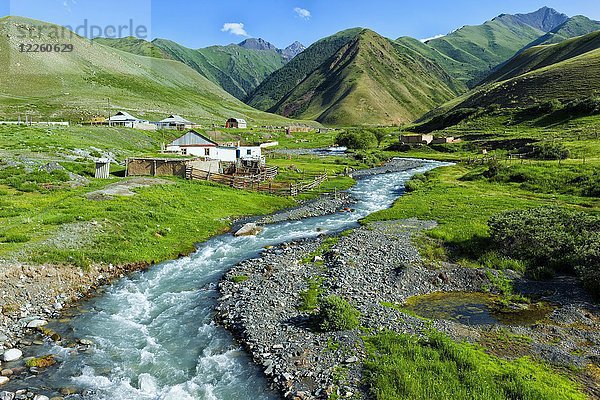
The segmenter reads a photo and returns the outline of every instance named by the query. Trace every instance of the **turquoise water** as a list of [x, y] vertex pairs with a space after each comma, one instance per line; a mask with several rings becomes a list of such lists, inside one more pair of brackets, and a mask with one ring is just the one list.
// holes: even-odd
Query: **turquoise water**
[[199, 245], [197, 251], [190, 256], [157, 265], [148, 270], [123, 279], [106, 289], [102, 295], [83, 304], [80, 313], [67, 323], [66, 329], [71, 337], [91, 339], [94, 343], [93, 349], [84, 353], [72, 354], [71, 349], [49, 345], [39, 353], [55, 353], [61, 361], [58, 367], [27, 383], [28, 387], [34, 386], [51, 388], [48, 393], [63, 387], [72, 386], [88, 391], [87, 399], [131, 400], [136, 399], [202, 399], [247, 400], [276, 399], [278, 395], [270, 391], [262, 374], [228, 332], [213, 323], [214, 309], [218, 298], [217, 283], [224, 272], [241, 261], [258, 256], [264, 247], [298, 239], [314, 237], [324, 233], [336, 233], [356, 226], [358, 220], [376, 211], [390, 207], [397, 198], [403, 194], [405, 181], [416, 173], [421, 173], [446, 164], [427, 161], [424, 167], [405, 172], [374, 176], [362, 180], [350, 191], [358, 201], [352, 213], [340, 213], [327, 216], [270, 225], [257, 237], [234, 237], [230, 234], [219, 236]]

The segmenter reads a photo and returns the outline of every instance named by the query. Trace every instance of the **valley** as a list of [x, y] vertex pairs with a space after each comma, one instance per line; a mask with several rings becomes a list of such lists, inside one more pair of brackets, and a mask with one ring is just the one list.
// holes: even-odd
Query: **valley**
[[318, 40], [306, 48], [298, 41], [283, 49], [248, 34], [237, 44], [192, 48], [168, 39], [70, 37], [73, 52], [30, 53], [18, 50], [23, 28], [54, 46], [62, 41], [35, 27], [50, 24], [14, 15], [0, 19], [0, 254], [0, 399], [341, 399], [600, 399], [600, 306], [600, 80], [600, 23], [582, 15], [572, 17], [546, 7], [528, 14], [502, 14], [482, 24], [462, 27], [436, 39], [388, 38], [368, 28], [352, 28]]

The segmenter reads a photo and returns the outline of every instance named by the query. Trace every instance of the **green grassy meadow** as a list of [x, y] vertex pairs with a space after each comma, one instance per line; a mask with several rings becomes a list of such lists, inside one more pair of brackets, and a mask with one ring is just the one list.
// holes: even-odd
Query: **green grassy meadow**
[[[89, 200], [85, 195], [118, 180], [107, 181], [94, 180], [87, 186], [75, 189], [53, 189], [42, 192], [21, 192], [0, 181], [0, 201], [3, 210], [11, 210], [0, 214], [0, 258], [10, 259], [16, 255], [21, 261], [73, 265], [83, 268], [93, 263], [114, 264], [139, 263], [152, 263], [174, 258], [193, 250], [195, 244], [227, 230], [235, 217], [264, 214], [295, 204], [293, 200], [287, 198], [236, 190], [202, 182], [191, 182], [174, 179], [173, 184], [136, 189], [136, 195], [131, 197], [118, 197], [108, 200]], [[74, 225], [82, 225], [83, 234], [73, 241], [61, 241], [62, 229]]]
[[535, 399], [562, 400], [587, 398], [576, 383], [545, 365], [535, 362], [528, 358], [505, 360], [489, 355], [479, 348], [466, 343], [457, 343], [439, 333], [432, 332], [424, 337], [419, 337], [385, 332], [365, 338], [368, 356], [365, 366], [366, 382], [373, 397], [378, 400], [426, 400], [431, 399], [448, 400]]

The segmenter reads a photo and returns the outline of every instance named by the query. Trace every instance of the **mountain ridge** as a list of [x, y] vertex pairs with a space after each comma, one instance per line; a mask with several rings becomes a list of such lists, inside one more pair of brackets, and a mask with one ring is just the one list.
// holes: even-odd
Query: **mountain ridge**
[[[313, 119], [326, 124], [347, 124], [364, 125], [381, 123], [398, 125], [412, 120], [432, 108], [455, 96], [458, 92], [451, 78], [436, 64], [368, 29], [363, 29], [343, 45], [338, 50], [304, 78], [298, 85], [269, 110], [288, 117]], [[379, 62], [373, 65], [370, 61], [376, 56]]]
[[[83, 120], [102, 113], [106, 110], [108, 98], [112, 109], [125, 110], [140, 117], [155, 118], [174, 113], [180, 114], [199, 123], [212, 123], [225, 120], [233, 115], [252, 121], [288, 123], [283, 117], [260, 112], [244, 104], [186, 65], [172, 60], [140, 56], [94, 42], [74, 34], [70, 37], [58, 38], [50, 36], [51, 28], [62, 29], [57, 25], [21, 17], [10, 16], [0, 19], [0, 84], [4, 90], [0, 105], [0, 112], [9, 118], [15, 118], [19, 112], [27, 112], [35, 118]], [[19, 35], [20, 29], [26, 29], [39, 36], [44, 43], [58, 44], [65, 42], [73, 44], [74, 52], [35, 53], [20, 52], [18, 44], [22, 41]]]

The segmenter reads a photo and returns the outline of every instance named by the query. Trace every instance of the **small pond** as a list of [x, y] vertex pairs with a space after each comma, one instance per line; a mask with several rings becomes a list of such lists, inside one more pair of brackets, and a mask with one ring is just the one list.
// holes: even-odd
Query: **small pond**
[[436, 293], [409, 298], [403, 308], [425, 318], [450, 320], [467, 325], [507, 325], [516, 326], [531, 325], [547, 319], [555, 307], [545, 302], [533, 302], [526, 307], [506, 310], [498, 304], [499, 297], [490, 294], [480, 293], [454, 292], [439, 292]]

